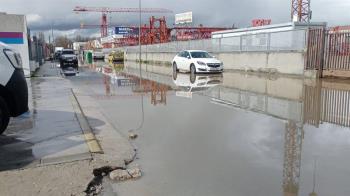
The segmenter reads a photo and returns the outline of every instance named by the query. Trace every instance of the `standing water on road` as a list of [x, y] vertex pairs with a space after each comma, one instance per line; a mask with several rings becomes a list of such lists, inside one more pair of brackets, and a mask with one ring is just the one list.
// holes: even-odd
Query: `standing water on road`
[[142, 167], [143, 177], [136, 181], [115, 184], [111, 189], [119, 195], [135, 195], [152, 196], [175, 195], [229, 195], [246, 196], [259, 195], [263, 196], [286, 195], [329, 195], [346, 196], [350, 191], [348, 181], [350, 174], [350, 160], [347, 156], [350, 152], [350, 121], [349, 117], [350, 107], [350, 83], [343, 81], [332, 81], [326, 80], [318, 81], [303, 79], [278, 77], [273, 75], [269, 77], [231, 72], [226, 72], [221, 75], [192, 75], [181, 73], [172, 75], [171, 68], [147, 65], [141, 72], [128, 66], [117, 69], [97, 68], [101, 73], [85, 69], [78, 77], [69, 79], [76, 85], [84, 85], [86, 94], [94, 98], [103, 113], [118, 131], [127, 137], [131, 130], [139, 136], [133, 141], [138, 150], [136, 163]]

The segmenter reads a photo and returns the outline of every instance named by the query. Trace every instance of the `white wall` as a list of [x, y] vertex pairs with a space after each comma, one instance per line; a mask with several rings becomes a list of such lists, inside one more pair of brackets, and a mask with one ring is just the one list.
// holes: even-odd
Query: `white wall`
[[27, 25], [26, 18], [24, 15], [20, 15], [8, 14], [0, 13], [0, 32], [22, 32], [23, 34], [23, 44], [7, 44], [11, 47], [16, 50], [21, 54], [23, 65], [24, 72], [26, 77], [30, 77], [31, 70], [29, 60], [29, 53], [27, 35]]

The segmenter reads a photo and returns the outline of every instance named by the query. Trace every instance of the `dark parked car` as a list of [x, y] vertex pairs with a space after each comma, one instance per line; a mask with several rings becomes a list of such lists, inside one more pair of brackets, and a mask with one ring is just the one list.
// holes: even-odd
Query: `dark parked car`
[[70, 49], [63, 49], [61, 54], [60, 57], [60, 66], [63, 70], [64, 69], [71, 67], [76, 69], [77, 71], [78, 69], [78, 60], [77, 56], [74, 52], [74, 50]]
[[28, 111], [28, 90], [26, 81], [22, 67], [22, 61], [19, 53], [13, 50], [8, 46], [0, 42], [0, 134], [2, 134], [6, 129], [9, 123], [10, 117], [15, 117], [20, 115]]
[[54, 54], [54, 60], [59, 60], [60, 58], [60, 54], [61, 56], [62, 51], [56, 51]]

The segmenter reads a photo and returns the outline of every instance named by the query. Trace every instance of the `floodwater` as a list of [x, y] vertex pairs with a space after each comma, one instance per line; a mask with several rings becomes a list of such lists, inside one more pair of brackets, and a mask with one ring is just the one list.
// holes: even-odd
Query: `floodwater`
[[173, 196], [182, 195], [201, 196], [205, 195], [266, 196], [284, 195], [293, 196], [321, 195], [346, 196], [350, 193], [349, 181], [350, 177], [350, 128], [350, 85], [349, 81], [329, 80], [316, 81], [305, 79], [278, 77], [280, 76], [248, 75], [243, 73], [227, 72], [217, 75], [200, 75], [192, 76], [182, 73], [172, 76], [171, 68], [148, 65], [141, 72], [135, 68], [139, 67], [133, 64], [122, 66], [117, 69], [95, 67], [100, 73], [91, 70], [85, 70], [78, 76], [71, 79], [74, 84], [85, 87], [86, 93], [95, 98], [102, 111], [115, 128], [127, 137], [129, 130], [138, 134], [138, 139], [131, 141], [137, 149], [137, 159], [135, 163], [139, 164], [143, 172], [143, 177], [138, 180], [114, 184], [112, 189], [117, 195], [138, 196]]

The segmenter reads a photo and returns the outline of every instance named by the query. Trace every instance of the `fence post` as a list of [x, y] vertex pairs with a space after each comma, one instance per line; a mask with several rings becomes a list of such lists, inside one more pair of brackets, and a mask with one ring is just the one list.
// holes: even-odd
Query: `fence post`
[[243, 45], [242, 47], [243, 41], [243, 36], [245, 35], [240, 35], [240, 52], [244, 51], [243, 50]]
[[323, 27], [322, 30], [322, 44], [321, 48], [322, 46], [321, 55], [320, 70], [320, 76], [322, 79], [323, 75], [323, 71], [325, 60], [325, 56], [326, 42], [326, 38], [328, 35], [328, 33], [325, 27]]
[[270, 51], [271, 47], [271, 33], [268, 33], [267, 40], [267, 51]]

